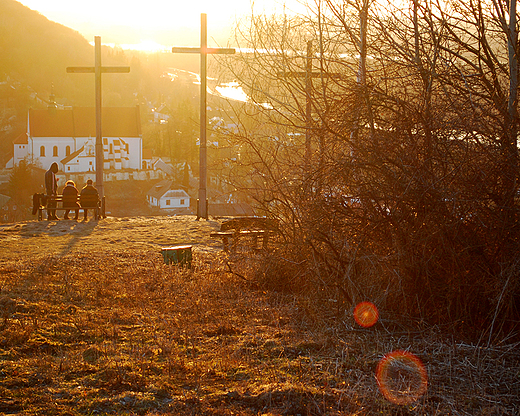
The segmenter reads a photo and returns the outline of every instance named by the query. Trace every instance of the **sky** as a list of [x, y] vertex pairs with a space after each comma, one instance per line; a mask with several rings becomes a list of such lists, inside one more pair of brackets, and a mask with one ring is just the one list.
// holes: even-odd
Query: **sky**
[[209, 46], [225, 46], [230, 42], [231, 30], [237, 18], [246, 15], [251, 15], [252, 7], [255, 14], [264, 12], [271, 14], [282, 9], [285, 1], [289, 10], [303, 10], [299, 0], [254, 0], [253, 7], [249, 0], [153, 0], [126, 2], [119, 0], [92, 0], [86, 1], [56, 0], [17, 0], [22, 4], [38, 12], [51, 20], [78, 31], [89, 41], [93, 41], [95, 36], [101, 36], [102, 43], [127, 44], [143, 44], [153, 47], [154, 43], [169, 46], [191, 46], [200, 42], [200, 13], [207, 13], [208, 41]]

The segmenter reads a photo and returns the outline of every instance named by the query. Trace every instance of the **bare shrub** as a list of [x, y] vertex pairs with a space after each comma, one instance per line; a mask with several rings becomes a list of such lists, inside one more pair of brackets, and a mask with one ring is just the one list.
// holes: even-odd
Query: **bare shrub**
[[491, 341], [494, 333], [514, 333], [520, 312], [515, 303], [519, 296], [518, 277], [513, 277], [519, 253], [517, 191], [517, 103], [514, 70], [517, 59], [510, 41], [518, 36], [507, 27], [505, 9], [485, 1], [485, 8], [463, 3], [440, 5], [414, 3], [404, 9], [366, 1], [326, 1], [317, 3], [310, 16], [273, 18], [254, 16], [237, 30], [237, 40], [252, 52], [232, 57], [228, 68], [246, 87], [252, 101], [234, 114], [241, 124], [238, 132], [228, 132], [230, 143], [240, 150], [240, 158], [230, 162], [229, 182], [255, 202], [258, 212], [281, 221], [285, 248], [272, 259], [261, 264], [257, 277], [271, 288], [286, 289], [294, 285], [323, 299], [336, 299], [346, 310], [366, 298], [389, 310], [435, 324], [449, 323], [455, 328], [463, 328], [466, 334]]

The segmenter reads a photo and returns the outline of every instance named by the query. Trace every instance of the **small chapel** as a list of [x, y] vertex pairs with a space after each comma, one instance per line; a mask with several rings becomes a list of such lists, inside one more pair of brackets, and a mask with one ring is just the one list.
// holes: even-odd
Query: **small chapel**
[[[51, 106], [46, 109], [30, 109], [28, 113], [27, 133], [20, 136], [14, 142], [13, 157], [8, 163], [6, 167], [13, 167], [25, 159], [34, 164], [39, 164], [45, 169], [56, 161], [60, 169], [65, 174], [94, 172], [96, 164], [95, 159], [96, 124], [94, 107], [75, 107], [62, 109]], [[102, 133], [104, 169], [113, 171], [132, 170], [139, 170], [145, 168], [146, 162], [143, 158], [141, 123], [139, 106], [134, 107], [102, 107]]]

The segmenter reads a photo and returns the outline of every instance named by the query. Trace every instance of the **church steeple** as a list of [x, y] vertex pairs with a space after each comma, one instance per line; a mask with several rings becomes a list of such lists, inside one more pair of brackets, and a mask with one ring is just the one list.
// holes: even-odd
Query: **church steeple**
[[57, 105], [55, 99], [54, 89], [54, 85], [52, 83], [51, 88], [51, 92], [49, 98], [48, 109], [51, 113], [55, 114], [57, 109]]

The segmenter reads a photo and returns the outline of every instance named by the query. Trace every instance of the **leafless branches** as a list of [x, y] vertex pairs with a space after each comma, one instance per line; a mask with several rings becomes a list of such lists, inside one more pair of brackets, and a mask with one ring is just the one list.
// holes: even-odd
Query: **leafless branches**
[[[516, 19], [509, 16], [509, 5], [503, 1], [414, 2], [391, 6], [373, 1], [337, 2], [333, 0], [316, 0], [309, 8], [315, 15], [271, 17], [253, 15], [247, 29], [238, 33], [249, 50], [230, 65], [253, 99], [240, 118], [248, 127], [233, 139], [247, 157], [237, 162], [232, 180], [251, 194], [265, 214], [278, 217], [287, 225], [289, 239], [302, 256], [312, 256], [317, 284], [348, 297], [359, 297], [368, 281], [378, 281], [378, 289], [370, 294], [389, 307], [438, 322], [448, 319], [453, 323], [463, 322], [490, 335], [499, 319], [507, 331], [513, 328], [519, 312], [510, 301], [519, 297], [518, 287], [505, 282], [518, 282], [514, 258], [519, 254], [517, 220], [517, 90]], [[305, 52], [305, 44], [312, 40], [312, 53]]]

